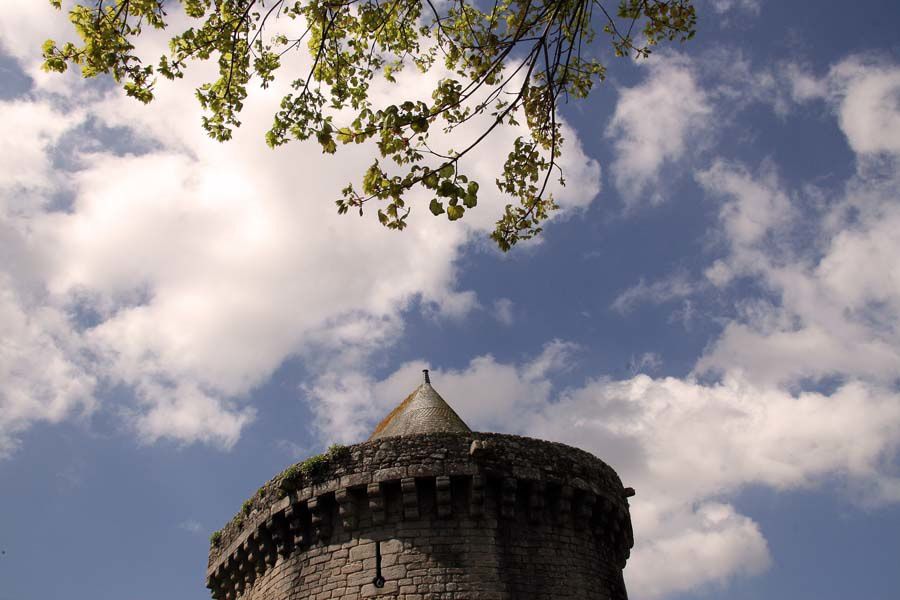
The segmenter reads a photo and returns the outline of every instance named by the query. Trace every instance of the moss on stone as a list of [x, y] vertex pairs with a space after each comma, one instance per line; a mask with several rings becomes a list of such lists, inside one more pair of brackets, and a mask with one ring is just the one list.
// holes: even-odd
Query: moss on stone
[[279, 486], [282, 492], [281, 497], [292, 491], [299, 489], [304, 479], [317, 480], [324, 474], [331, 463], [345, 458], [350, 455], [349, 447], [333, 443], [326, 452], [310, 457], [299, 463], [289, 466], [281, 475], [281, 480]]

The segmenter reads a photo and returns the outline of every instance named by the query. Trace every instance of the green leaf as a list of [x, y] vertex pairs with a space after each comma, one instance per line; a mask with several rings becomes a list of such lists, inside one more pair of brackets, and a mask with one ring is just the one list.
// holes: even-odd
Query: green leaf
[[458, 206], [447, 206], [447, 213], [449, 221], [454, 221], [462, 218], [465, 211], [465, 207], [456, 205]]

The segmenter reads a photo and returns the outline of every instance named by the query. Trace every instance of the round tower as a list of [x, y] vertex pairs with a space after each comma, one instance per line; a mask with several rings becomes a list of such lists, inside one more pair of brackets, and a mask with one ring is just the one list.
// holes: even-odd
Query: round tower
[[366, 443], [337, 448], [292, 466], [265, 484], [211, 541], [206, 583], [216, 600], [279, 600], [389, 598], [404, 600], [495, 600], [626, 599], [622, 574], [633, 540], [627, 497], [634, 491], [624, 487], [614, 470], [593, 455], [566, 445], [512, 435], [473, 432], [431, 386], [426, 372], [425, 381], [381, 422]]

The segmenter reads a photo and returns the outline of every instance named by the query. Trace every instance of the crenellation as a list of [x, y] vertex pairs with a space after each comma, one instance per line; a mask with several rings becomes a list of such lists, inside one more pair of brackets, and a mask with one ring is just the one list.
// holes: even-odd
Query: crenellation
[[513, 519], [516, 515], [516, 497], [518, 486], [518, 480], [513, 477], [504, 477], [501, 482], [500, 511], [500, 517], [507, 519]]
[[257, 537], [261, 555], [261, 565], [263, 569], [270, 568], [274, 566], [277, 560], [277, 551], [271, 532], [273, 520], [270, 516], [257, 532]]
[[480, 475], [477, 474], [472, 476], [471, 480], [469, 510], [470, 514], [474, 517], [480, 517], [484, 512], [484, 478]]
[[247, 539], [244, 544], [244, 549], [246, 564], [245, 584], [252, 585], [258, 575], [261, 575], [264, 570], [264, 564], [260, 567], [261, 560], [260, 560], [259, 548], [256, 539], [257, 532], [253, 532]]
[[436, 499], [437, 509], [437, 516], [440, 518], [450, 518], [452, 510], [451, 480], [449, 475], [440, 475], [435, 478]]
[[[215, 600], [284, 600], [320, 598], [344, 600], [387, 597], [414, 600], [449, 598], [455, 600], [573, 600], [593, 597], [626, 600], [621, 573], [634, 539], [624, 489], [612, 469], [588, 453], [559, 444], [497, 434], [455, 433], [380, 439], [351, 447], [346, 459], [321, 473], [317, 482], [305, 484], [281, 498], [259, 503], [243, 525], [212, 551], [206, 584]], [[377, 549], [384, 586], [376, 587]]]
[[379, 525], [384, 523], [386, 518], [385, 509], [385, 497], [380, 483], [374, 482], [367, 485], [368, 506], [371, 517], [371, 521], [373, 525]]
[[581, 491], [577, 496], [574, 514], [576, 527], [581, 528], [589, 527], [594, 514], [594, 508], [596, 503], [597, 497], [594, 493], [587, 491]]
[[274, 562], [277, 561], [278, 556], [286, 556], [288, 550], [286, 544], [285, 519], [284, 513], [287, 509], [286, 507], [284, 511], [274, 514], [266, 521], [265, 528], [269, 533], [275, 552], [275, 558], [270, 557], [269, 562], [270, 566], [274, 566]]
[[342, 526], [344, 530], [350, 531], [356, 528], [357, 524], [357, 515], [356, 504], [353, 491], [349, 488], [339, 488], [335, 493], [335, 499], [338, 505], [338, 513], [340, 517]]
[[419, 516], [418, 492], [416, 484], [416, 479], [412, 477], [405, 477], [400, 480], [402, 493], [402, 499], [403, 515], [406, 520], [417, 520]]
[[567, 523], [571, 517], [572, 505], [572, 500], [574, 493], [572, 486], [564, 485], [559, 488], [559, 494], [557, 497], [556, 518], [558, 523]]
[[238, 548], [233, 556], [232, 567], [232, 579], [234, 586], [237, 595], [241, 595], [245, 589], [246, 583], [244, 575], [245, 565], [242, 548]]
[[283, 512], [284, 516], [283, 522], [283, 533], [285, 553], [288, 553], [297, 548], [309, 545], [309, 541], [306, 534], [307, 528], [305, 526], [308, 519], [307, 503], [303, 502], [296, 502], [288, 505]]
[[528, 518], [531, 523], [537, 523], [543, 520], [545, 508], [545, 485], [542, 481], [536, 480], [532, 480], [529, 484], [528, 488], [529, 492], [528, 499]]
[[311, 497], [306, 504], [310, 514], [310, 520], [313, 532], [313, 538], [312, 543], [319, 543], [326, 542], [333, 532], [329, 498], [328, 495]]

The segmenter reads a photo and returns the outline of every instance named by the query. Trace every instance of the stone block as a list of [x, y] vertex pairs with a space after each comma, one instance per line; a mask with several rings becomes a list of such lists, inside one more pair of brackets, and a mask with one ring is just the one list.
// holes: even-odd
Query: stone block
[[407, 476], [407, 467], [391, 467], [380, 469], [374, 472], [372, 480], [376, 482], [381, 482], [401, 479]]
[[394, 596], [398, 593], [399, 587], [398, 583], [395, 581], [386, 581], [383, 588], [377, 588], [374, 584], [370, 583], [362, 586], [360, 593], [360, 598], [369, 598], [383, 596]]

